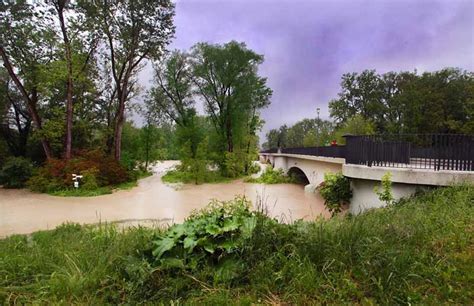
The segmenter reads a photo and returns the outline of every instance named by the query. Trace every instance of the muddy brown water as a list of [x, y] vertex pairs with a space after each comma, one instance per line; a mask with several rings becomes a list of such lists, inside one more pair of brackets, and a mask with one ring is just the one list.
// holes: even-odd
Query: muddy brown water
[[155, 167], [156, 175], [140, 180], [138, 186], [130, 190], [122, 190], [109, 195], [94, 197], [59, 197], [42, 194], [33, 193], [26, 190], [10, 190], [0, 188], [0, 237], [16, 234], [25, 234], [40, 230], [52, 229], [65, 222], [75, 222], [83, 224], [90, 224], [102, 222], [116, 222], [127, 225], [169, 224], [182, 222], [192, 211], [203, 207], [213, 199], [222, 200], [230, 200], [240, 195], [252, 201], [255, 207], [263, 203], [271, 216], [276, 217], [285, 222], [290, 222], [300, 219], [311, 220], [319, 216], [328, 217], [329, 213], [324, 207], [321, 195], [305, 193], [302, 185], [288, 184], [266, 185], [245, 183], [241, 180], [228, 183], [193, 185], [167, 185], [161, 181], [161, 176], [170, 168], [177, 164], [173, 161], [164, 161]]

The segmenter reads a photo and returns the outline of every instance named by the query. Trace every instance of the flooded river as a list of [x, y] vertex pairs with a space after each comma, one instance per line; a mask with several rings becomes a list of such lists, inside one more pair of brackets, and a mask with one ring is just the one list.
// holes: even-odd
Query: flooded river
[[90, 223], [119, 221], [124, 224], [169, 224], [175, 222], [182, 222], [192, 211], [203, 207], [212, 199], [225, 200], [230, 200], [239, 195], [243, 195], [256, 205], [263, 202], [270, 215], [278, 218], [285, 222], [289, 222], [299, 219], [311, 220], [321, 215], [325, 217], [330, 215], [324, 207], [322, 198], [318, 195], [305, 193], [302, 185], [287, 184], [267, 185], [245, 183], [240, 180], [229, 183], [193, 185], [170, 186], [161, 182], [161, 177], [167, 170], [175, 165], [175, 161], [164, 161], [155, 167], [156, 174], [152, 176], [139, 181], [138, 187], [128, 190], [122, 190], [109, 195], [86, 198], [58, 197], [41, 194], [32, 193], [26, 190], [14, 190], [0, 189], [0, 237], [16, 234], [30, 233], [39, 230], [52, 229], [65, 222]]

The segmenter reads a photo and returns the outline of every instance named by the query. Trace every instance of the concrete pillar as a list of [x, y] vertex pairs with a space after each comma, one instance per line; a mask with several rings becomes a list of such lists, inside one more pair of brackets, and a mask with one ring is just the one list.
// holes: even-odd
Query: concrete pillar
[[[380, 201], [377, 195], [374, 190], [376, 186], [380, 186], [380, 181], [367, 180], [363, 179], [355, 179], [351, 178], [351, 186], [353, 194], [350, 205], [349, 210], [352, 214], [358, 214], [372, 208], [376, 208], [383, 207], [387, 205], [385, 202]], [[392, 183], [392, 194], [395, 200], [398, 200], [404, 197], [408, 197], [414, 194], [418, 188], [425, 188], [427, 187], [400, 183]]]

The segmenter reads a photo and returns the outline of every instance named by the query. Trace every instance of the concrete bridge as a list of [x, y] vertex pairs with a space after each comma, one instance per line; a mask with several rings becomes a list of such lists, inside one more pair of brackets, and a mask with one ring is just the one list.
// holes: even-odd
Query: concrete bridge
[[[362, 144], [372, 146], [368, 149], [353, 146], [360, 143], [358, 139], [348, 139], [346, 147], [294, 148], [264, 151], [260, 152], [260, 161], [272, 164], [275, 169], [282, 169], [285, 173], [299, 176], [304, 183], [306, 192], [317, 192], [316, 188], [324, 181], [324, 174], [329, 172], [333, 173], [340, 172], [350, 179], [353, 195], [350, 205], [350, 212], [356, 214], [371, 208], [381, 207], [385, 205], [374, 192], [374, 188], [380, 184], [383, 175], [390, 171], [392, 184], [392, 193], [395, 199], [410, 196], [420, 189], [432, 188], [438, 186], [447, 186], [458, 183], [474, 183], [474, 136], [467, 136], [468, 142], [462, 141], [452, 144], [448, 149], [439, 150], [436, 146], [434, 151], [414, 146], [408, 146], [403, 142], [392, 143], [384, 142], [382, 146], [369, 142]], [[450, 143], [443, 138], [443, 143]]]

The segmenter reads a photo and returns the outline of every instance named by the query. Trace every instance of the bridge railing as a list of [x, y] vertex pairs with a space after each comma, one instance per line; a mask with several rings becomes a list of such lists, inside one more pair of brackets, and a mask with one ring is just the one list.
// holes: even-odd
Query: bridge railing
[[339, 158], [344, 158], [345, 154], [346, 146], [331, 146], [311, 147], [307, 147], [285, 148], [281, 149], [282, 153], [291, 154], [309, 155], [316, 156], [326, 157]]
[[[304, 147], [282, 148], [280, 149], [280, 153], [287, 154], [291, 154], [308, 155], [326, 157], [341, 158], [345, 158], [345, 146], [341, 146], [336, 146], [312, 147]], [[273, 148], [266, 150], [260, 152], [262, 153], [278, 153], [278, 149]]]
[[358, 164], [372, 166], [403, 168], [442, 170], [474, 171], [474, 135], [446, 134], [398, 134], [396, 135], [386, 135], [346, 136], [346, 151], [345, 158], [347, 164]]

